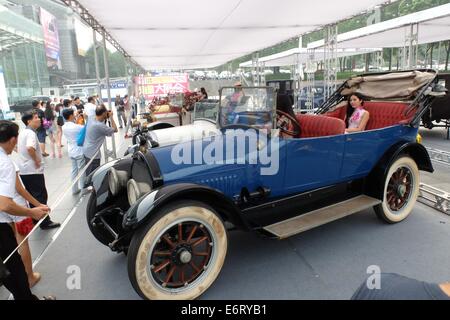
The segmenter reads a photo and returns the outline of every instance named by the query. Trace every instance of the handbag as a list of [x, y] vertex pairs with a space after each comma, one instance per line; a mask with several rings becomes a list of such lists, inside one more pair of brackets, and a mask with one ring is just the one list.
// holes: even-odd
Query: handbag
[[83, 126], [83, 127], [80, 131], [77, 136], [77, 145], [81, 147], [82, 146], [83, 146], [85, 139], [87, 128], [87, 124]]

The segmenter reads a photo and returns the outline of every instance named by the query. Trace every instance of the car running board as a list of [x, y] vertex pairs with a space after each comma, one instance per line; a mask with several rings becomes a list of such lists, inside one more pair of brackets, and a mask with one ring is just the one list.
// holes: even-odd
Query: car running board
[[264, 227], [265, 230], [271, 233], [280, 239], [286, 238], [330, 222], [347, 216], [353, 214], [381, 203], [380, 199], [373, 198], [365, 195], [361, 195], [323, 208], [308, 212], [299, 216], [292, 218], [270, 225]]

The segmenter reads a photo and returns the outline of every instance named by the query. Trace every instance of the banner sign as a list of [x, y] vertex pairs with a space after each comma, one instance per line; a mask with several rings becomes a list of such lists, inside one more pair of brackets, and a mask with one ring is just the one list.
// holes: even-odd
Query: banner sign
[[183, 93], [189, 91], [189, 80], [187, 74], [179, 74], [175, 75], [153, 76], [143, 76], [143, 75], [135, 77], [135, 84], [138, 86], [139, 94], [142, 93], [146, 99], [150, 99], [155, 96], [164, 96], [170, 94], [179, 93]]
[[47, 66], [51, 69], [58, 69], [60, 66], [60, 48], [58, 32], [56, 24], [56, 18], [50, 13], [44, 9], [40, 7], [40, 17], [42, 28], [43, 26], [44, 43], [47, 60]]
[[78, 51], [78, 55], [85, 57], [87, 52], [93, 45], [93, 41], [92, 30], [81, 21], [75, 18], [74, 21], [75, 32], [77, 44]]

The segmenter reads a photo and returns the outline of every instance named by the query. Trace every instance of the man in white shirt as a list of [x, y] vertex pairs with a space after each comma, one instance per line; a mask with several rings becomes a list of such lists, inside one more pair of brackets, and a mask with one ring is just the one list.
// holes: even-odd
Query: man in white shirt
[[[40, 120], [36, 111], [26, 113], [22, 116], [22, 120], [26, 127], [19, 135], [17, 146], [17, 151], [19, 155], [18, 165], [22, 181], [27, 191], [42, 204], [47, 204], [48, 196], [45, 184], [44, 171], [42, 156], [35, 130], [40, 126]], [[45, 230], [46, 229], [56, 228], [61, 225], [52, 221], [48, 215], [45, 220], [41, 223], [40, 228]]]
[[48, 207], [44, 206], [35, 207], [31, 209], [17, 204], [13, 199], [16, 193], [16, 171], [13, 163], [9, 156], [16, 146], [19, 128], [16, 123], [1, 120], [0, 123], [0, 259], [0, 263], [2, 267], [6, 267], [10, 274], [6, 278], [1, 279], [6, 288], [13, 294], [15, 300], [37, 300], [38, 298], [30, 292], [28, 278], [20, 255], [16, 251], [4, 266], [3, 262], [16, 247], [17, 243], [13, 230], [10, 225], [11, 221], [10, 215], [31, 217], [36, 220], [42, 219], [49, 211]]
[[84, 114], [87, 115], [88, 119], [95, 119], [96, 115], [95, 114], [96, 108], [95, 99], [92, 95], [91, 97], [88, 97], [88, 102], [84, 107]]
[[[71, 173], [72, 181], [74, 181], [78, 174], [85, 165], [83, 152], [83, 148], [77, 145], [77, 138], [83, 126], [75, 123], [75, 119], [73, 110], [69, 109], [63, 109], [63, 116], [65, 120], [65, 123], [62, 128], [63, 132], [68, 144], [68, 154], [72, 162], [72, 171]], [[72, 193], [75, 194], [79, 193], [84, 186], [85, 176], [83, 173], [78, 183], [72, 186]]]

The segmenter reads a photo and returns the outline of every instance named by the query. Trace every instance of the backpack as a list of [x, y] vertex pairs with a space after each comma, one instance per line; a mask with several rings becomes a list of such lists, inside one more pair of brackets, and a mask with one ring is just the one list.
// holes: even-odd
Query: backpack
[[59, 126], [63, 126], [64, 124], [64, 120], [62, 114], [61, 116], [61, 112], [59, 112], [59, 114], [57, 118], [57, 125]]
[[83, 126], [83, 127], [80, 131], [77, 136], [77, 146], [83, 146], [85, 140], [87, 128], [87, 124]]
[[51, 128], [52, 126], [52, 121], [47, 119], [48, 118], [43, 118], [43, 126], [45, 130], [46, 128], [46, 130]]

